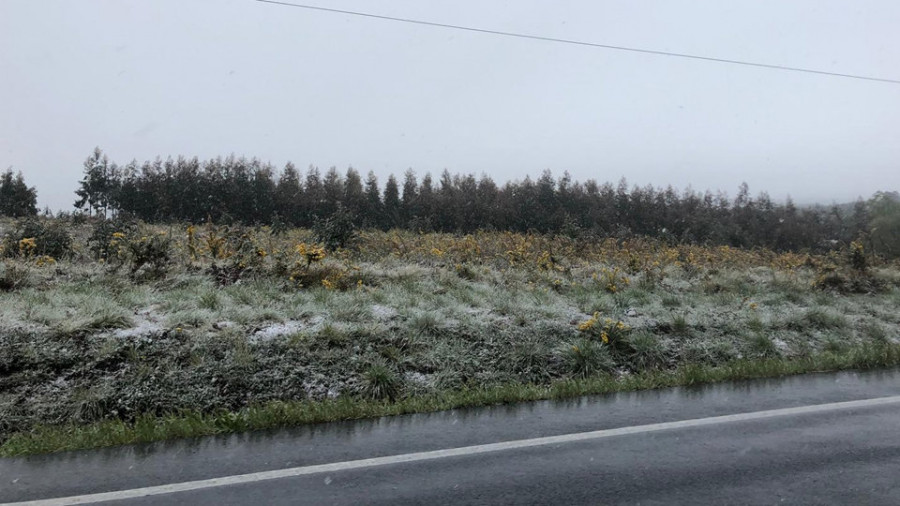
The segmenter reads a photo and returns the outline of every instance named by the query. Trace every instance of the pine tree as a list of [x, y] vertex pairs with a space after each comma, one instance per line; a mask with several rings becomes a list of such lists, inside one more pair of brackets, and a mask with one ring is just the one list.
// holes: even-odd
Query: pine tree
[[342, 202], [344, 194], [344, 183], [342, 178], [335, 167], [331, 167], [327, 172], [323, 180], [323, 188], [324, 202], [321, 207], [321, 211], [324, 216], [329, 216], [335, 213]]
[[402, 225], [406, 226], [419, 214], [418, 189], [418, 185], [414, 171], [412, 169], [408, 169], [405, 174], [400, 207], [400, 213]]
[[312, 226], [317, 216], [322, 215], [321, 207], [324, 202], [324, 191], [318, 167], [310, 166], [307, 172], [304, 186], [303, 199], [303, 215], [302, 226]]
[[25, 182], [22, 173], [18, 172], [14, 177], [12, 170], [8, 170], [0, 176], [0, 215], [12, 217], [20, 217], [33, 216], [37, 214], [36, 201], [37, 194], [35, 188], [29, 188]]
[[98, 146], [91, 155], [84, 161], [84, 175], [76, 194], [78, 198], [74, 204], [76, 208], [92, 211], [98, 214], [102, 212], [105, 218], [111, 204], [115, 198], [115, 194], [119, 186], [117, 165], [111, 163]]
[[381, 227], [383, 222], [382, 212], [383, 212], [379, 186], [376, 175], [371, 171], [369, 171], [367, 177], [365, 185], [365, 211], [362, 220], [363, 226], [368, 227]]
[[276, 189], [276, 208], [280, 217], [288, 223], [296, 226], [300, 224], [301, 220], [301, 200], [303, 196], [303, 189], [300, 180], [300, 175], [292, 163], [288, 162], [285, 166], [280, 176]]
[[383, 205], [384, 212], [383, 217], [382, 228], [389, 229], [400, 226], [400, 207], [399, 188], [396, 178], [390, 174], [385, 187]]
[[357, 219], [365, 210], [366, 199], [360, 175], [356, 170], [351, 167], [347, 171], [344, 180], [344, 187], [342, 200], [344, 207], [353, 218]]

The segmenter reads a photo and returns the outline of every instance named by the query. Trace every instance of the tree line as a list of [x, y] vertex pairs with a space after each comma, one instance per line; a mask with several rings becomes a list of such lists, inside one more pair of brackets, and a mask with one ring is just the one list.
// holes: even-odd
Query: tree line
[[21, 172], [14, 175], [12, 170], [8, 170], [0, 175], [0, 216], [19, 217], [23, 217], [32, 216], [37, 214], [37, 193], [34, 187], [28, 187]]
[[203, 222], [280, 223], [307, 228], [339, 211], [350, 216], [358, 227], [468, 233], [480, 229], [576, 234], [588, 232], [609, 236], [643, 235], [685, 242], [701, 242], [742, 247], [765, 247], [779, 250], [824, 249], [837, 242], [850, 242], [866, 232], [869, 222], [869, 206], [861, 200], [852, 206], [812, 207], [799, 208], [790, 201], [776, 204], [765, 192], [753, 197], [744, 183], [733, 200], [721, 192], [677, 191], [671, 187], [629, 186], [623, 178], [618, 184], [574, 181], [567, 173], [557, 178], [548, 170], [538, 177], [506, 182], [501, 186], [485, 175], [452, 174], [445, 170], [436, 181], [429, 173], [420, 178], [410, 169], [400, 179], [390, 174], [382, 188], [373, 171], [364, 177], [352, 167], [341, 173], [333, 167], [323, 172], [312, 166], [303, 174], [290, 162], [280, 170], [259, 160], [232, 156], [205, 160], [183, 157], [134, 162], [120, 166], [108, 159], [98, 147], [84, 163], [84, 175], [77, 192], [76, 208], [103, 215], [123, 213], [150, 222]]

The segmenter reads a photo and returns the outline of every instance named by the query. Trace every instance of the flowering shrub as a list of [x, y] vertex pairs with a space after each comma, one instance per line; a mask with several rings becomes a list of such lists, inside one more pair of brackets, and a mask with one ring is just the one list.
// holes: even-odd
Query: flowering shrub
[[91, 234], [87, 241], [87, 245], [94, 258], [105, 263], [109, 262], [122, 261], [125, 248], [124, 240], [126, 236], [135, 234], [137, 229], [137, 223], [131, 220], [119, 218], [107, 220], [100, 220], [93, 225]]
[[528, 263], [528, 259], [532, 252], [532, 242], [528, 236], [515, 236], [511, 233], [507, 233], [508, 237], [512, 238], [514, 245], [505, 252], [510, 266], [522, 265]]
[[227, 259], [233, 254], [228, 247], [227, 239], [228, 229], [221, 229], [210, 222], [207, 224], [206, 233], [203, 239], [206, 252], [214, 259]]
[[128, 239], [123, 236], [121, 240], [126, 241], [127, 258], [130, 263], [130, 271], [133, 278], [152, 279], [164, 277], [170, 264], [172, 240], [164, 231], [153, 234]]
[[56, 260], [52, 257], [47, 255], [41, 255], [35, 259], [35, 265], [38, 267], [51, 266], [56, 264]]
[[604, 343], [615, 347], [619, 345], [631, 329], [624, 322], [611, 319], [612, 318], [601, 318], [600, 312], [595, 312], [591, 318], [577, 325], [577, 329], [584, 334], [597, 338]]
[[853, 241], [850, 245], [848, 256], [848, 261], [851, 268], [858, 272], [862, 273], [868, 271], [868, 265], [863, 244], [858, 241]]
[[196, 235], [196, 226], [192, 224], [186, 228], [186, 247], [190, 260], [193, 261], [197, 260], [201, 253], [201, 247]]
[[599, 272], [592, 275], [592, 279], [597, 282], [609, 293], [616, 293], [629, 286], [630, 284], [630, 279], [617, 267], [611, 269], [604, 267]]
[[32, 238], [24, 238], [19, 240], [18, 244], [18, 248], [19, 256], [26, 258], [30, 258], [33, 254], [37, 247], [35, 238], [31, 237]]
[[545, 271], [554, 270], [562, 270], [557, 264], [557, 260], [550, 252], [544, 251], [538, 256], [537, 263], [538, 268]]
[[310, 245], [301, 242], [295, 246], [296, 253], [300, 256], [302, 261], [305, 261], [305, 266], [307, 270], [314, 263], [320, 262], [322, 260], [326, 257], [326, 253], [323, 247], [316, 245]]
[[298, 288], [309, 288], [320, 287], [330, 290], [344, 291], [355, 287], [359, 288], [364, 284], [362, 280], [352, 275], [354, 269], [343, 268], [332, 264], [326, 264], [319, 267], [308, 269], [302, 266], [295, 269], [290, 273], [289, 280], [292, 284]]
[[68, 257], [72, 252], [72, 239], [67, 228], [63, 223], [32, 218], [18, 222], [14, 230], [10, 231], [4, 238], [2, 250], [4, 255], [9, 257], [16, 256], [22, 256], [47, 255], [56, 258]]
[[352, 271], [359, 271], [359, 267], [342, 267], [332, 264], [314, 268], [314, 266], [326, 258], [326, 251], [323, 246], [315, 244], [309, 244], [301, 242], [295, 246], [294, 250], [298, 257], [289, 272], [289, 281], [300, 288], [319, 286], [329, 290], [346, 290], [355, 286], [360, 288], [363, 284], [362, 280], [351, 276]]

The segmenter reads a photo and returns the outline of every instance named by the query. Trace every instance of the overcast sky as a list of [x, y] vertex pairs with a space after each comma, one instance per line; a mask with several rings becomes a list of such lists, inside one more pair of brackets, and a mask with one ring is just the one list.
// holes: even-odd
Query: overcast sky
[[[0, 169], [20, 170], [39, 193], [39, 205], [70, 209], [84, 160], [97, 145], [118, 163], [170, 155], [247, 155], [274, 163], [374, 170], [381, 178], [404, 171], [486, 173], [499, 183], [550, 169], [558, 176], [567, 169], [577, 180], [615, 181], [624, 176], [631, 183], [724, 190], [733, 196], [742, 180], [780, 200], [790, 194], [798, 203], [844, 201], [900, 186], [900, 85], [671, 58], [417, 26], [238, 0], [0, 0]], [[554, 0], [307, 0], [328, 7], [594, 42], [900, 79], [900, 1], [749, 0], [565, 1]]]

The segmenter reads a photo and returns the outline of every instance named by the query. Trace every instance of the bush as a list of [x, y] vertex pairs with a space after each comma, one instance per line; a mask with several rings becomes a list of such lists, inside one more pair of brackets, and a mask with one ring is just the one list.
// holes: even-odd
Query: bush
[[17, 223], [15, 228], [3, 239], [3, 254], [9, 257], [21, 254], [20, 243], [24, 240], [33, 240], [33, 246], [28, 251], [29, 256], [47, 256], [55, 258], [67, 257], [71, 254], [72, 239], [67, 230], [61, 222], [56, 221], [47, 223], [38, 219], [26, 219]]
[[87, 241], [88, 246], [92, 253], [94, 258], [108, 262], [114, 258], [120, 250], [121, 245], [120, 240], [126, 236], [134, 234], [137, 228], [137, 224], [132, 219], [115, 217], [115, 219], [103, 220], [98, 221], [94, 224], [91, 235]]
[[313, 225], [316, 241], [322, 243], [330, 251], [334, 251], [340, 248], [344, 248], [350, 245], [357, 237], [357, 232], [355, 224], [355, 218], [351, 212], [340, 206], [332, 215], [324, 219], [317, 219]]
[[[200, 250], [207, 251], [214, 260], [207, 271], [216, 281], [219, 285], [224, 286], [235, 283], [247, 274], [257, 271], [262, 267], [269, 253], [259, 242], [255, 234], [240, 227], [217, 227], [208, 223], [204, 246], [195, 237], [195, 227], [189, 227], [187, 248], [192, 259], [196, 259], [200, 254]], [[216, 260], [226, 260], [225, 264], [221, 266], [217, 265]]]
[[17, 265], [11, 261], [6, 261], [0, 264], [0, 291], [12, 291], [27, 287], [30, 283], [30, 272], [26, 267]]
[[813, 287], [822, 290], [837, 292], [841, 294], [864, 293], [878, 293], [884, 291], [888, 285], [881, 279], [872, 274], [868, 268], [868, 264], [861, 243], [854, 242], [848, 255], [847, 265], [842, 267], [834, 263], [827, 263], [817, 268], [817, 276], [813, 282]]
[[862, 294], [881, 293], [887, 289], [887, 284], [882, 280], [868, 273], [864, 274], [847, 274], [840, 272], [831, 272], [820, 275], [814, 282], [814, 287], [823, 290], [836, 292], [843, 295], [850, 294]]
[[863, 244], [861, 242], [855, 241], [850, 244], [848, 255], [848, 262], [851, 268], [859, 273], [864, 273], [868, 271], [868, 263], [866, 258]]
[[871, 221], [869, 225], [870, 237], [873, 252], [888, 258], [900, 258], [900, 195], [896, 192], [878, 192], [869, 202], [869, 209], [871, 213]]
[[128, 257], [131, 265], [130, 270], [133, 278], [154, 279], [164, 277], [168, 269], [171, 259], [171, 253], [172, 239], [165, 234], [160, 233], [127, 240]]
[[614, 320], [610, 318], [601, 318], [600, 312], [595, 312], [591, 318], [577, 325], [577, 329], [587, 335], [595, 338], [608, 345], [613, 350], [617, 352], [621, 352], [627, 349], [627, 343], [624, 342], [624, 338], [628, 335], [631, 329], [624, 322]]

